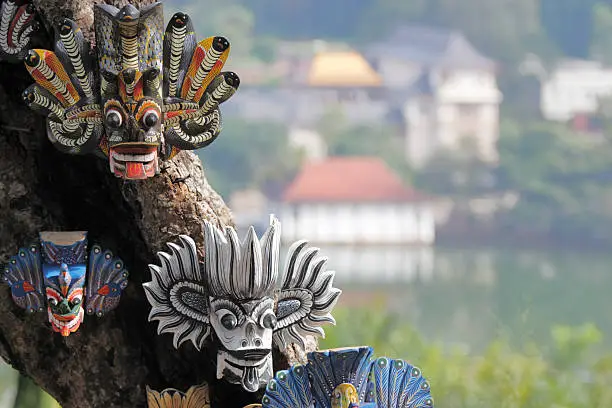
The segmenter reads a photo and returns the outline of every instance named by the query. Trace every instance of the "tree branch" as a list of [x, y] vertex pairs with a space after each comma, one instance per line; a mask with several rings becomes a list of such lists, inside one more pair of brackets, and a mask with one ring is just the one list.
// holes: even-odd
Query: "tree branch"
[[[71, 156], [56, 151], [46, 137], [44, 120], [26, 107], [22, 102], [21, 93], [33, 81], [20, 64], [0, 63], [0, 259], [4, 262], [22, 246], [32, 242], [40, 230], [89, 230], [89, 240], [110, 249], [124, 260], [130, 273], [130, 282], [117, 309], [100, 319], [88, 316], [79, 330], [65, 339], [52, 332], [45, 313], [27, 315], [13, 303], [8, 288], [0, 287], [0, 356], [51, 394], [64, 408], [111, 407], [145, 407], [145, 385], [160, 390], [169, 386], [181, 389], [206, 381], [210, 383], [214, 406], [236, 407], [255, 402], [257, 398], [242, 391], [240, 386], [233, 386], [215, 379], [215, 350], [208, 348], [200, 353], [188, 344], [177, 351], [172, 347], [171, 336], [158, 336], [147, 318], [150, 309], [141, 285], [150, 279], [147, 265], [156, 261], [155, 252], [166, 249], [166, 242], [175, 241], [178, 234], [191, 235], [202, 253], [203, 237], [202, 219], [215, 220], [220, 224], [233, 225], [231, 214], [221, 198], [206, 181], [200, 160], [192, 152], [181, 152], [173, 160], [163, 163], [159, 176], [139, 182], [124, 182], [110, 174], [107, 163], [92, 156]], [[91, 40], [93, 24], [92, 0], [39, 0], [34, 3], [48, 28], [65, 16], [74, 18]], [[289, 362], [304, 356], [293, 349], [286, 357], [275, 352], [276, 369], [286, 368]], [[52, 49], [50, 37], [41, 31], [33, 46]], [[137, 7], [151, 1], [135, 2]], [[307, 348], [316, 349], [316, 341]], [[126, 2], [115, 2], [116, 7]]]

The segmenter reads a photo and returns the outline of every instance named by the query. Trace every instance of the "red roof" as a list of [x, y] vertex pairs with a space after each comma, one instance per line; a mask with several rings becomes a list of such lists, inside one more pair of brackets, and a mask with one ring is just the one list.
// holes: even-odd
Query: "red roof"
[[321, 162], [307, 164], [283, 194], [283, 202], [395, 202], [414, 201], [423, 199], [424, 195], [406, 187], [401, 180], [386, 164], [383, 160], [373, 157], [334, 157]]

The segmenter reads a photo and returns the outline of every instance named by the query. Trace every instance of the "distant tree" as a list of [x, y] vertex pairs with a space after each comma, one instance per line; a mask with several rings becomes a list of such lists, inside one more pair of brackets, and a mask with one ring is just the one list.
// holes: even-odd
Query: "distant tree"
[[26, 377], [20, 376], [18, 380], [17, 392], [14, 400], [13, 408], [61, 408], [46, 392], [36, 385], [33, 381]]
[[243, 4], [247, 4], [255, 13], [257, 20], [256, 30], [257, 34], [273, 35], [289, 39], [334, 38], [342, 38], [347, 39], [352, 36], [356, 28], [356, 24], [364, 8], [370, 4], [375, 3], [375, 0], [337, 0], [333, 1], [321, 0], [243, 0]]
[[165, 5], [167, 16], [181, 10], [191, 16], [196, 31], [200, 36], [199, 41], [207, 36], [222, 35], [230, 39], [232, 50], [232, 57], [229, 62], [237, 57], [249, 56], [254, 42], [253, 31], [255, 24], [255, 17], [248, 5], [242, 5], [238, 0], [202, 0], [194, 1], [181, 0], [169, 2]]
[[540, 0], [540, 11], [542, 24], [549, 36], [563, 51], [567, 55], [576, 58], [588, 58], [593, 32], [593, 6], [601, 0]]
[[286, 128], [280, 124], [264, 122], [251, 122], [233, 118], [225, 118], [223, 129], [222, 133], [216, 141], [207, 148], [198, 152], [211, 184], [215, 186], [220, 194], [226, 198], [234, 191], [246, 188], [268, 188], [275, 190], [274, 186], [289, 182], [296, 173], [300, 163], [300, 155], [289, 146]]
[[433, 155], [424, 167], [415, 172], [415, 185], [426, 191], [440, 195], [452, 196], [456, 199], [468, 198], [493, 191], [495, 187], [495, 177], [493, 165], [479, 158], [474, 138], [466, 137], [460, 143], [459, 147], [441, 149]]
[[593, 11], [593, 35], [590, 50], [590, 56], [595, 59], [603, 62], [607, 64], [612, 64], [612, 49], [610, 46], [612, 43], [612, 5], [602, 2], [595, 4]]
[[398, 25], [402, 23], [420, 20], [427, 20], [428, 16], [432, 16], [429, 9], [436, 0], [415, 0], [409, 1], [387, 0], [378, 0], [380, 1], [371, 2], [363, 11], [360, 16], [359, 24], [354, 25], [356, 29], [355, 34], [356, 38], [370, 40], [380, 38]]
[[331, 109], [321, 120], [318, 127], [318, 131], [323, 137], [327, 145], [329, 156], [373, 156], [382, 158], [391, 167], [407, 180], [411, 178], [410, 170], [404, 154], [403, 138], [399, 137], [393, 128], [383, 123], [354, 125], [349, 123], [338, 109]]
[[251, 52], [254, 57], [265, 63], [269, 63], [273, 62], [276, 58], [276, 53], [277, 41], [272, 37], [266, 36], [262, 36], [257, 39], [252, 46]]
[[610, 167], [612, 161], [612, 142], [605, 138], [595, 138], [574, 133], [560, 125], [545, 123], [527, 124], [523, 129], [515, 126], [514, 131], [503, 133], [499, 143], [500, 159], [500, 189], [516, 190], [520, 195], [520, 199], [516, 207], [505, 216], [505, 222], [515, 228], [523, 228], [563, 239], [574, 239], [578, 237], [612, 243], [612, 174]]

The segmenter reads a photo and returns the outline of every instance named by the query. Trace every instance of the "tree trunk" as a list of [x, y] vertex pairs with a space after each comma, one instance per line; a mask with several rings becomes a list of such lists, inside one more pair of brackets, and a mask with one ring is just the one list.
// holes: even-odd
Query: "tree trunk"
[[[155, 252], [166, 249], [165, 242], [176, 241], [177, 234], [187, 234], [194, 238], [201, 252], [203, 243], [202, 219], [215, 220], [222, 224], [233, 225], [231, 214], [221, 198], [206, 181], [200, 161], [194, 153], [183, 151], [170, 161], [162, 163], [161, 174], [148, 180], [129, 183], [114, 177], [109, 171], [107, 162], [91, 156], [71, 156], [56, 151], [47, 140], [43, 118], [29, 110], [22, 101], [21, 92], [33, 82], [22, 65], [2, 62], [0, 66], [0, 259], [3, 263], [22, 246], [34, 241], [41, 230], [89, 230], [89, 240], [111, 250], [123, 259], [130, 273], [130, 282], [117, 309], [100, 319], [89, 315], [79, 330], [66, 338], [52, 332], [45, 313], [27, 315], [13, 303], [8, 288], [0, 287], [0, 356], [21, 373], [31, 378], [57, 400], [64, 408], [111, 407], [146, 407], [145, 385], [157, 390], [170, 387], [182, 390], [205, 381], [210, 384], [213, 407], [239, 407], [258, 401], [259, 396], [245, 394], [240, 386], [233, 386], [215, 378], [215, 350], [209, 347], [198, 353], [189, 343], [176, 350], [172, 347], [171, 336], [157, 336], [156, 325], [147, 321], [149, 309], [141, 283], [151, 280], [147, 265], [157, 261]], [[88, 38], [93, 39], [93, 0], [37, 0], [34, 4], [44, 25], [33, 42], [33, 47], [52, 49], [50, 29], [64, 16], [74, 19]], [[292, 349], [286, 357], [274, 350], [275, 370], [286, 368], [289, 361], [304, 358]], [[135, 1], [134, 5], [138, 7], [151, 1]], [[126, 2], [119, 1], [112, 4], [121, 8]]]

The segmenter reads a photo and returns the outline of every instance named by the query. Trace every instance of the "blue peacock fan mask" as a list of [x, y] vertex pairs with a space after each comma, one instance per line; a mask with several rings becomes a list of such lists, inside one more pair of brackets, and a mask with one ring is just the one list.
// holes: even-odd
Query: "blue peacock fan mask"
[[128, 273], [125, 269], [122, 261], [109, 251], [103, 251], [98, 245], [94, 245], [87, 254], [87, 232], [40, 232], [39, 237], [40, 242], [20, 249], [17, 255], [11, 257], [3, 273], [3, 281], [9, 285], [14, 302], [29, 313], [42, 312], [46, 311], [53, 330], [65, 337], [77, 331], [83, 321], [85, 313], [100, 317], [118, 306], [122, 292], [127, 286]]
[[425, 408], [433, 407], [429, 384], [421, 374], [420, 370], [403, 360], [382, 357], [372, 360], [373, 349], [369, 347], [354, 347], [308, 353], [308, 364], [294, 366], [287, 370], [279, 371], [273, 380], [268, 383], [262, 402], [263, 408]]
[[129, 4], [120, 9], [104, 4], [96, 4], [94, 12], [96, 48], [93, 53], [78, 26], [71, 19], [64, 19], [55, 32], [54, 51], [33, 49], [26, 52], [31, 32], [36, 28], [30, 5], [20, 5], [8, 0], [2, 4], [0, 27], [0, 59], [24, 59], [26, 67], [36, 83], [27, 88], [23, 95], [27, 106], [47, 117], [47, 134], [53, 145], [62, 152], [73, 154], [97, 154], [108, 158], [111, 173], [125, 179], [146, 179], [159, 173], [159, 160], [170, 159], [181, 150], [199, 149], [213, 142], [219, 134], [221, 127], [220, 105], [234, 94], [241, 82], [234, 72], [221, 72], [230, 51], [229, 41], [220, 35], [197, 42], [191, 19], [185, 13], [176, 13], [163, 31], [163, 4], [156, 3], [139, 10]]

